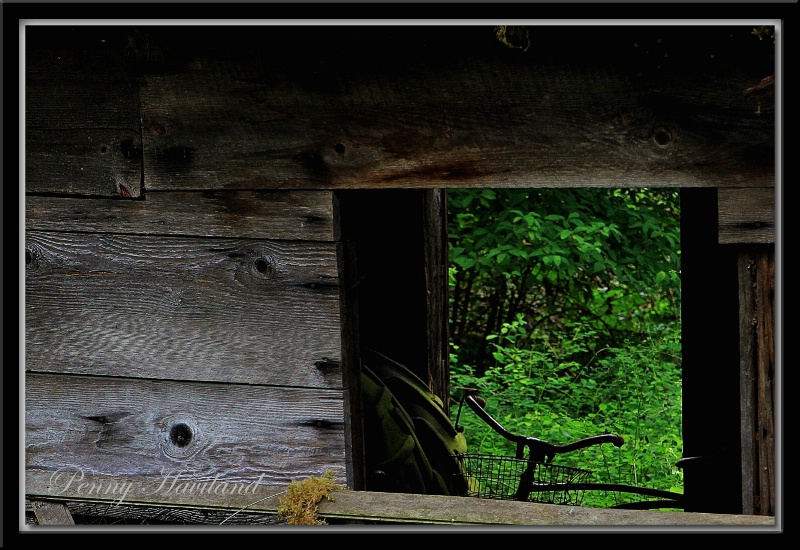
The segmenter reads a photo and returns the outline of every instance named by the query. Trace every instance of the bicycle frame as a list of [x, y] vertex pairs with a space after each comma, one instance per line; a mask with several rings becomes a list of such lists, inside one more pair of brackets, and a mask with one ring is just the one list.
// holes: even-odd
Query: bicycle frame
[[524, 471], [520, 475], [514, 499], [524, 501], [530, 500], [532, 492], [543, 492], [564, 490], [575, 491], [602, 491], [634, 494], [655, 498], [661, 500], [648, 500], [617, 505], [610, 507], [630, 509], [684, 508], [683, 494], [674, 492], [622, 484], [572, 482], [550, 483], [534, 482], [537, 469], [551, 464], [555, 456], [599, 444], [610, 443], [619, 448], [624, 444], [624, 438], [616, 434], [608, 433], [581, 439], [565, 445], [556, 445], [540, 439], [512, 433], [503, 427], [496, 419], [492, 417], [474, 397], [474, 392], [466, 392], [462, 399], [456, 420], [457, 429], [463, 402], [495, 431], [509, 441], [516, 443], [516, 460], [524, 460], [524, 448], [529, 449]]

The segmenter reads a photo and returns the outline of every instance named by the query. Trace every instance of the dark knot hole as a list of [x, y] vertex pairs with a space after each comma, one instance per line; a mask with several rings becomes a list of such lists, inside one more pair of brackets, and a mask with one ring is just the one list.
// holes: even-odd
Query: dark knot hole
[[665, 129], [659, 129], [655, 131], [654, 136], [653, 136], [656, 143], [660, 146], [664, 146], [668, 145], [671, 141], [672, 137], [669, 131]]
[[170, 441], [175, 445], [182, 448], [187, 446], [191, 443], [193, 436], [191, 428], [187, 425], [183, 423], [179, 423], [172, 426], [170, 430]]

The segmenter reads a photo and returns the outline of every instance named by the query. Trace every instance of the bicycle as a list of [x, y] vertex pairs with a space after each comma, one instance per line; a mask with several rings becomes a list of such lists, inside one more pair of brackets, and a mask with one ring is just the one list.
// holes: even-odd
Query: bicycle
[[[514, 457], [488, 454], [457, 454], [455, 458], [469, 481], [469, 486], [464, 496], [568, 505], [580, 505], [587, 491], [603, 491], [626, 497], [626, 501], [608, 508], [650, 510], [670, 508], [683, 510], [685, 506], [684, 495], [676, 492], [618, 483], [602, 483], [587, 481], [591, 475], [590, 470], [553, 464], [553, 460], [556, 456], [592, 446], [609, 443], [618, 448], [624, 444], [624, 438], [616, 434], [606, 433], [578, 440], [566, 445], [556, 445], [540, 439], [512, 433], [507, 430], [485, 410], [475, 397], [476, 391], [466, 391], [460, 402], [455, 424], [457, 430], [464, 431], [458, 424], [464, 401], [485, 422], [495, 431], [508, 440], [516, 444], [516, 453]], [[528, 452], [525, 458], [525, 448]]]

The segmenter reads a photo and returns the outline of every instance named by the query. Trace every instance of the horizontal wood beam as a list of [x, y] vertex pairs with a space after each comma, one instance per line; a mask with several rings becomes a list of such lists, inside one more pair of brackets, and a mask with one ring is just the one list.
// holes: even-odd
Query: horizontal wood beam
[[[332, 500], [323, 499], [319, 504], [319, 517], [328, 521], [341, 520], [346, 522], [409, 526], [418, 525], [484, 526], [510, 525], [552, 527], [664, 527], [676, 529], [706, 527], [727, 527], [744, 531], [774, 531], [777, 526], [775, 517], [681, 512], [621, 510], [557, 505], [474, 498], [340, 490], [332, 493]], [[238, 512], [276, 514], [285, 490], [277, 491], [273, 488], [244, 495], [222, 495], [218, 492], [192, 496], [185, 492], [176, 496], [174, 505], [216, 511], [229, 510], [231, 514]], [[34, 494], [39, 498], [53, 498], [41, 494], [55, 491], [56, 486], [47, 482], [41, 474], [28, 474], [25, 494]], [[149, 485], [142, 491], [138, 485], [125, 500], [126, 504], [152, 506], [155, 501]], [[102, 499], [88, 497], [84, 494], [73, 499], [82, 502], [103, 502]], [[158, 487], [157, 480], [153, 480], [153, 489]], [[104, 480], [90, 480], [99, 484]]]
[[326, 191], [209, 191], [202, 192], [149, 192], [139, 200], [119, 200], [107, 198], [61, 197], [29, 195], [25, 198], [25, 230], [96, 232], [148, 235], [179, 235], [315, 241], [335, 241], [332, 192]]
[[[488, 26], [309, 27], [271, 26], [113, 28], [29, 27], [27, 37], [35, 64], [26, 72], [33, 87], [29, 101], [27, 190], [128, 197], [145, 190], [455, 187], [772, 187], [775, 175], [774, 43], [756, 38], [748, 26], [530, 27], [530, 48], [512, 49], [497, 39], [495, 28]], [[141, 167], [139, 182], [110, 173], [109, 153]], [[140, 133], [130, 138], [91, 136], [99, 127]], [[74, 61], [61, 67], [58, 53], [79, 38], [80, 52], [67, 52]], [[95, 92], [72, 93], [82, 82], [91, 82]], [[97, 98], [101, 116], [86, 118]], [[47, 149], [49, 140], [64, 146]]]
[[334, 494], [335, 501], [322, 501], [319, 506], [321, 517], [383, 521], [402, 523], [425, 523], [459, 525], [479, 525], [483, 524], [557, 526], [698, 526], [728, 525], [774, 526], [776, 521], [773, 517], [692, 513], [619, 510], [506, 501], [465, 497], [454, 497], [342, 491]]
[[[449, 57], [434, 55], [424, 63], [403, 62], [394, 70], [344, 65], [341, 73], [322, 73], [319, 84], [303, 79], [294, 70], [262, 58], [194, 55], [180, 63], [180, 70], [161, 70], [158, 61], [145, 67], [142, 89], [144, 178], [147, 189], [287, 187], [364, 188], [407, 187], [596, 187], [771, 186], [774, 160], [774, 115], [757, 109], [743, 92], [758, 79], [720, 65], [707, 67], [714, 79], [696, 73], [697, 67], [671, 67], [671, 74], [645, 74], [605, 63], [589, 67], [571, 62], [558, 64], [541, 51], [510, 51], [487, 41], [484, 55], [469, 49]], [[293, 61], [313, 72], [320, 60], [297, 57]], [[443, 31], [441, 39], [468, 40], [468, 34]], [[404, 44], [417, 38], [411, 33], [395, 37]], [[443, 47], [437, 41], [428, 48]]]

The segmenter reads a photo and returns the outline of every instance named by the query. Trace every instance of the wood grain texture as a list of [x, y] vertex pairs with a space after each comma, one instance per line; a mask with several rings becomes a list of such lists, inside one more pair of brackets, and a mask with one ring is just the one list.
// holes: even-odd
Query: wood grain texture
[[776, 197], [774, 188], [738, 188], [734, 189], [718, 189], [719, 226], [719, 244], [732, 244], [741, 243], [762, 244], [775, 243], [776, 235]]
[[137, 76], [131, 61], [128, 34], [132, 30], [107, 27], [53, 26], [30, 25], [25, 27], [25, 156], [26, 162], [25, 191], [123, 197], [138, 197], [141, 193], [141, 163], [140, 114]]
[[[287, 523], [275, 514], [250, 513], [246, 510], [239, 511], [229, 509], [213, 510], [206, 508], [192, 508], [168, 506], [126, 505], [115, 502], [91, 502], [69, 501], [65, 504], [77, 524], [100, 526], [108, 525], [123, 526], [145, 526], [171, 524], [177, 525], [190, 524], [217, 525], [263, 525]], [[27, 500], [26, 513], [32, 508]]]
[[151, 235], [189, 235], [193, 236], [320, 241], [334, 241], [332, 193], [327, 191], [208, 191], [204, 192], [149, 192], [143, 200], [131, 201], [40, 196], [26, 196], [25, 201], [25, 226], [27, 230], [73, 231]]
[[65, 503], [41, 501], [32, 501], [31, 506], [39, 525], [74, 525], [75, 523], [69, 509]]
[[349, 212], [347, 198], [342, 199], [339, 192], [334, 192], [334, 212], [340, 240], [337, 246], [339, 271], [341, 279], [340, 305], [342, 333], [342, 371], [346, 386], [345, 399], [345, 416], [349, 471], [352, 489], [361, 491], [365, 489], [364, 454], [366, 445], [363, 432], [363, 411], [361, 395], [361, 348], [358, 313], [359, 309], [358, 270], [356, 252], [356, 242], [354, 236], [347, 230], [349, 226], [345, 221]]
[[59, 372], [335, 388], [342, 388], [338, 274], [335, 244], [306, 242], [34, 232], [26, 233], [25, 362], [28, 371]]
[[766, 247], [741, 253], [738, 262], [740, 297], [740, 365], [742, 474], [743, 512], [753, 514], [774, 515], [776, 507], [776, 468], [775, 442], [776, 434], [774, 393], [775, 389], [775, 335], [774, 304], [775, 282], [774, 251]]
[[[629, 29], [536, 27], [533, 48], [524, 52], [500, 45], [491, 26], [370, 28], [320, 27], [166, 27], [143, 30], [136, 27], [79, 27], [31, 29], [26, 63], [28, 191], [137, 197], [143, 184], [150, 189], [193, 189], [568, 186], [768, 187], [774, 185], [774, 85], [764, 84], [774, 72], [774, 45], [758, 41], [740, 27], [646, 27]], [[590, 48], [565, 47], [577, 32]]]
[[[524, 53], [499, 45], [489, 27], [453, 27], [373, 29], [309, 28], [189, 29], [164, 31], [154, 38], [164, 55], [144, 67], [141, 87], [145, 184], [148, 189], [220, 188], [546, 187], [563, 186], [614, 187], [688, 187], [769, 186], [774, 184], [774, 106], [744, 93], [774, 70], [773, 51], [732, 43], [723, 32], [710, 27], [649, 30], [650, 50], [621, 30], [581, 28], [582, 43], [598, 45], [597, 51], [563, 46], [575, 36], [556, 29], [536, 28], [537, 46]], [[203, 36], [204, 47], [188, 48]], [[291, 45], [285, 56], [273, 55]], [[760, 63], [750, 61], [757, 49]]]
[[738, 258], [737, 267], [739, 282], [739, 315], [740, 345], [739, 353], [740, 359], [740, 378], [739, 389], [741, 435], [742, 511], [746, 514], [754, 514], [758, 506], [758, 450], [757, 446], [758, 436], [757, 420], [758, 414], [757, 386], [758, 382], [756, 352], [759, 346], [756, 340], [756, 329], [754, 283], [753, 275], [754, 265], [751, 257], [745, 253]]
[[758, 347], [756, 356], [757, 374], [756, 392], [758, 405], [757, 409], [758, 495], [756, 512], [761, 515], [774, 515], [776, 511], [777, 496], [776, 491], [776, 437], [775, 393], [777, 386], [776, 371], [775, 281], [775, 259], [773, 250], [763, 250], [755, 253], [756, 281], [756, 300], [757, 322], [756, 342]]
[[26, 133], [25, 162], [25, 191], [31, 193], [60, 193], [86, 196], [96, 195], [120, 198], [133, 198], [141, 196], [141, 141], [138, 131], [112, 128], [46, 129], [29, 129]]
[[321, 517], [354, 518], [400, 523], [467, 525], [481, 524], [486, 525], [588, 526], [680, 526], [741, 525], [775, 527], [775, 518], [738, 515], [617, 510], [463, 497], [451, 497], [432, 495], [416, 495], [347, 491], [335, 492], [336, 500], [332, 502], [321, 502], [319, 508]]
[[[319, 517], [332, 523], [336, 520], [356, 523], [378, 524], [381, 531], [392, 525], [401, 530], [413, 530], [415, 525], [488, 526], [538, 526], [573, 530], [582, 526], [592, 528], [615, 527], [665, 527], [674, 532], [707, 527], [726, 527], [735, 532], [778, 532], [780, 526], [775, 517], [727, 514], [622, 510], [592, 508], [463, 497], [340, 490], [333, 493], [333, 500], [324, 500], [319, 503]], [[225, 517], [224, 510], [232, 514], [246, 506], [246, 512], [276, 514], [280, 500], [280, 492], [267, 486], [254, 495], [204, 495], [200, 498], [185, 492], [175, 494], [175, 505], [192, 505], [196, 517], [206, 510], [216, 517]], [[26, 476], [26, 487], [35, 494], [51, 494], [57, 492], [46, 476], [33, 471]], [[157, 493], [147, 488], [126, 500], [131, 506], [148, 508], [157, 503]], [[99, 497], [88, 498], [84, 495], [84, 502], [104, 502]], [[97, 477], [91, 481], [107, 484], [110, 480]], [[71, 506], [88, 506], [82, 502], [71, 501]]]
[[425, 288], [428, 306], [427, 314], [428, 332], [428, 340], [426, 348], [428, 353], [428, 379], [429, 389], [442, 399], [447, 415], [450, 409], [449, 330], [448, 244], [447, 231], [447, 209], [446, 192], [440, 189], [425, 191], [422, 202], [423, 234], [425, 281]]
[[[51, 489], [43, 493], [55, 496], [59, 487], [63, 498], [92, 496], [66, 483], [74, 476], [108, 476], [121, 482], [125, 479], [151, 482], [168, 478], [168, 484], [215, 479], [232, 483], [252, 483], [263, 488], [286, 484], [297, 478], [323, 474], [329, 469], [340, 483], [345, 483], [342, 390], [283, 388], [273, 387], [27, 373], [25, 379], [25, 475], [39, 474], [49, 481]], [[163, 502], [174, 500], [164, 486], [160, 497]]]

